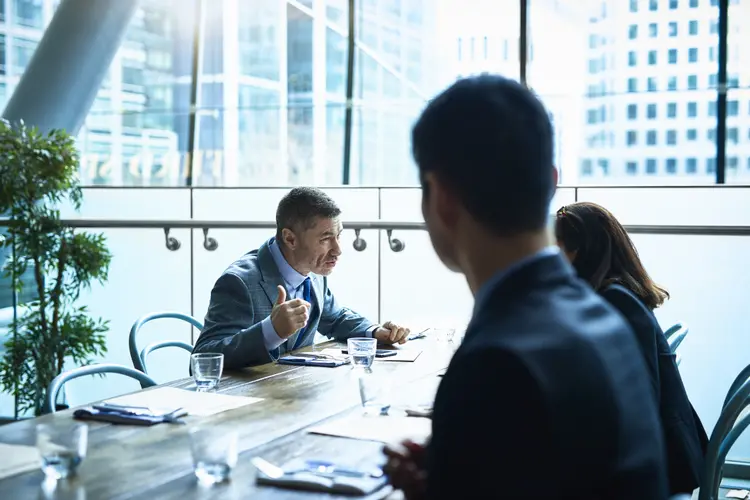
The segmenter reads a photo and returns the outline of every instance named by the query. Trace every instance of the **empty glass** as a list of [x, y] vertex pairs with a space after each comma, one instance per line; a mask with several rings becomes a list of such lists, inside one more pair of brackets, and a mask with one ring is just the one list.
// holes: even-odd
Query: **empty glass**
[[371, 368], [367, 367], [356, 372], [357, 383], [362, 407], [365, 415], [375, 416], [388, 415], [391, 408], [390, 395], [390, 384], [387, 376], [383, 374], [376, 375]]
[[197, 427], [190, 430], [191, 449], [194, 467], [194, 472], [199, 481], [205, 484], [213, 484], [229, 479], [232, 470], [236, 465], [238, 457], [238, 437], [237, 432], [218, 427]]
[[374, 360], [377, 348], [377, 340], [373, 338], [351, 338], [347, 340], [348, 353], [350, 357], [353, 368], [369, 368], [372, 364]]
[[197, 353], [191, 355], [191, 368], [194, 380], [198, 391], [208, 391], [213, 389], [218, 385], [223, 371], [224, 355], [219, 353]]
[[88, 427], [84, 424], [65, 421], [60, 423], [40, 424], [36, 425], [36, 443], [41, 459], [41, 468], [47, 477], [53, 479], [60, 479], [75, 475], [78, 467], [85, 457], [87, 449]]

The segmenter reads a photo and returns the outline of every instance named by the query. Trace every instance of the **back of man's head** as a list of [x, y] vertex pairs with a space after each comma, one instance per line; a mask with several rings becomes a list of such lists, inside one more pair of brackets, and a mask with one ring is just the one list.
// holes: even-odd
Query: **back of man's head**
[[555, 189], [553, 171], [553, 132], [551, 122], [543, 105], [528, 89], [514, 81], [500, 76], [483, 74], [458, 81], [430, 102], [413, 128], [412, 137], [414, 157], [422, 178], [428, 172], [433, 172], [443, 184], [453, 190], [466, 209], [475, 220], [497, 235], [508, 236], [544, 228], [549, 218], [549, 205]]
[[277, 240], [281, 240], [281, 234], [284, 227], [296, 233], [312, 228], [319, 218], [330, 219], [336, 218], [341, 214], [341, 210], [329, 196], [319, 189], [310, 187], [296, 187], [289, 191], [278, 204], [276, 215], [277, 235]]

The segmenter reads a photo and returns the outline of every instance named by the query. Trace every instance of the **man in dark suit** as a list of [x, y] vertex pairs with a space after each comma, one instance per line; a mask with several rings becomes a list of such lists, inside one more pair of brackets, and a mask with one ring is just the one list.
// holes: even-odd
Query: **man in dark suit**
[[449, 269], [464, 274], [475, 299], [475, 310], [463, 341], [442, 380], [434, 402], [432, 438], [426, 447], [410, 442], [399, 448], [386, 448], [388, 477], [412, 499], [505, 498], [661, 500], [667, 497], [663, 442], [657, 411], [642, 358], [627, 323], [589, 287], [579, 280], [555, 247], [551, 246], [547, 226], [557, 176], [553, 164], [553, 131], [546, 110], [536, 97], [519, 83], [497, 76], [483, 75], [458, 81], [429, 104], [413, 129], [413, 153], [421, 174], [423, 214], [435, 251]]
[[385, 343], [404, 343], [409, 333], [408, 329], [388, 321], [379, 326], [339, 304], [330, 290], [327, 277], [333, 270], [341, 253], [339, 239], [343, 228], [339, 218], [341, 211], [332, 199], [316, 188], [299, 187], [292, 189], [280, 202], [276, 214], [277, 234], [258, 249], [250, 252], [231, 265], [217, 281], [213, 289], [202, 332], [192, 352], [219, 352], [225, 354], [225, 368], [234, 369], [263, 364], [276, 360], [284, 353], [312, 344], [316, 331], [336, 340], [345, 340], [351, 337], [374, 337]]

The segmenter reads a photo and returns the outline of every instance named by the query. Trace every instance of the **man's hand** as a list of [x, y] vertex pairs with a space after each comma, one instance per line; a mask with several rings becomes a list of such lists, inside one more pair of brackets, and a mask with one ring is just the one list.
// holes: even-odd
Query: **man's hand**
[[406, 343], [410, 330], [407, 328], [394, 324], [393, 322], [387, 321], [376, 329], [373, 335], [373, 337], [382, 342], [390, 344], [402, 344]]
[[383, 451], [388, 458], [384, 470], [394, 488], [402, 490], [407, 500], [421, 500], [425, 498], [427, 474], [425, 467], [426, 457], [426, 447], [411, 441], [404, 441], [401, 446], [395, 447], [386, 446]]
[[278, 336], [283, 339], [288, 338], [298, 330], [306, 325], [309, 315], [310, 303], [301, 299], [286, 300], [287, 294], [284, 287], [278, 285], [278, 296], [270, 315], [273, 326]]

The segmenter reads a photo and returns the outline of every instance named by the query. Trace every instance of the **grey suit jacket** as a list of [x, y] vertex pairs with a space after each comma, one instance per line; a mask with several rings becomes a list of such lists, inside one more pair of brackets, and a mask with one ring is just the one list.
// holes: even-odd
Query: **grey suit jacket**
[[[209, 308], [204, 321], [204, 327], [193, 349], [194, 353], [216, 352], [225, 354], [225, 369], [236, 369], [268, 363], [277, 359], [296, 343], [299, 331], [292, 335], [284, 344], [270, 352], [266, 349], [261, 323], [270, 314], [278, 293], [277, 285], [284, 286], [284, 281], [273, 259], [267, 242], [260, 247], [248, 253], [228, 267], [217, 281], [212, 291]], [[313, 308], [300, 346], [312, 345], [316, 330], [335, 340], [366, 336], [374, 324], [358, 314], [339, 305], [328, 287], [327, 277], [311, 274]]]

